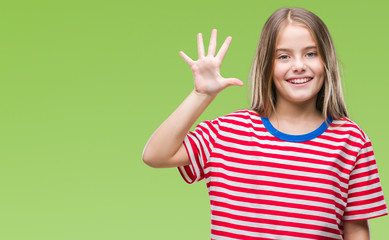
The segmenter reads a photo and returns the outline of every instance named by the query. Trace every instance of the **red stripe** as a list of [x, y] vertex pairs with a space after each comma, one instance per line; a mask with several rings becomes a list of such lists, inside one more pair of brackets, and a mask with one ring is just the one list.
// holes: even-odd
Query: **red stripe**
[[[323, 226], [321, 226], [310, 224], [296, 222], [296, 221], [292, 222], [280, 220], [272, 219], [268, 219], [249, 217], [232, 214], [219, 211], [213, 211], [213, 214], [218, 216], [236, 220], [241, 221], [249, 222], [253, 223], [266, 224], [282, 226], [299, 228], [306, 229], [316, 230], [321, 232], [325, 232], [335, 234], [340, 234], [339, 230]], [[335, 226], [337, 225], [336, 223]]]
[[[193, 135], [201, 144], [200, 148], [206, 147], [209, 153], [210, 151], [211, 153], [211, 144], [213, 145], [212, 142], [214, 142], [214, 140], [212, 138], [208, 129], [201, 126], [198, 126], [196, 130], [193, 134]], [[210, 138], [211, 143], [208, 141], [207, 138], [207, 136], [209, 140]], [[201, 128], [201, 132], [200, 130]]]
[[[238, 136], [243, 136], [257, 139], [257, 141], [249, 140], [251, 141], [246, 141], [232, 136], [227, 133], [220, 134], [219, 138], [223, 141], [233, 143], [244, 146], [256, 146], [265, 148], [268, 147], [269, 149], [276, 150], [295, 151], [307, 153], [307, 152], [315, 154], [315, 152], [321, 154], [324, 152], [317, 150], [311, 150], [303, 148], [286, 146], [279, 146], [275, 144], [266, 144], [260, 143], [264, 140], [264, 136], [258, 136], [253, 133], [249, 132], [245, 135], [241, 134]], [[304, 145], [321, 147], [324, 148], [328, 148], [332, 150], [340, 150], [343, 152], [355, 157], [358, 155], [358, 152], [347, 149], [345, 146], [340, 145], [341, 143], [339, 141], [339, 145], [332, 145], [318, 142], [308, 141]], [[265, 140], [270, 140], [274, 141], [273, 136], [272, 138], [268, 137], [269, 138]], [[354, 162], [353, 161], [345, 159], [350, 162]], [[220, 143], [221, 147], [224, 145]], [[279, 142], [278, 140], [274, 142]]]
[[363, 191], [362, 191], [351, 193], [348, 195], [348, 198], [351, 198], [364, 196], [375, 193], [380, 192], [382, 192], [382, 190], [381, 186], [377, 187], [372, 189], [370, 189]]
[[[251, 129], [254, 131], [248, 132], [240, 130], [236, 130], [236, 129], [221, 125], [220, 127], [223, 131], [233, 133], [244, 136], [249, 136], [246, 134], [250, 133], [259, 132], [268, 132], [266, 128], [264, 127], [262, 122], [258, 122], [259, 126], [254, 126], [254, 124], [252, 123], [245, 123], [245, 122], [233, 119], [222, 119], [221, 122], [227, 123], [249, 129]], [[337, 135], [341, 138], [337, 138], [331, 137], [327, 135], [333, 142], [351, 142], [353, 141], [348, 138], [350, 135], [358, 139], [361, 139], [361, 135], [351, 130], [345, 130], [345, 131], [328, 128], [325, 132], [325, 133], [330, 134]], [[356, 146], [362, 147], [362, 143], [357, 142], [355, 142]], [[283, 140], [279, 140], [278, 138], [274, 138], [276, 139], [283, 142]], [[341, 136], [346, 136], [342, 139]], [[244, 118], [242, 119], [246, 119], [248, 118]], [[358, 130], [357, 128], [358, 132], [361, 132]]]
[[[258, 237], [254, 237], [238, 234], [213, 229], [211, 229], [211, 234], [219, 236], [222, 236], [236, 239], [253, 240], [258, 240]], [[277, 239], [264, 238], [262, 237], [259, 239], [264, 240], [275, 240]], [[215, 240], [217, 239], [213, 239], [211, 240]]]
[[378, 202], [384, 200], [384, 198], [381, 194], [380, 196], [374, 198], [370, 198], [365, 200], [357, 201], [352, 202], [347, 204], [347, 207], [351, 207], [356, 206], [370, 204], [376, 202]]
[[337, 144], [335, 145], [330, 144], [326, 143], [313, 141], [308, 141], [307, 140], [306, 145], [309, 145], [319, 147], [336, 151], [336, 150], [340, 150], [346, 154], [351, 156], [355, 156], [359, 153], [346, 148], [342, 143], [343, 142], [338, 140], [340, 139], [337, 139], [337, 141], [332, 141], [333, 144]]
[[278, 235], [285, 236], [289, 236], [303, 238], [312, 239], [331, 240], [335, 239], [323, 236], [298, 232], [287, 231], [276, 229], [272, 229], [256, 227], [245, 226], [224, 222], [220, 221], [212, 220], [212, 224], [225, 227], [230, 228], [246, 231], [255, 232], [255, 233], [259, 232]]
[[348, 143], [345, 145], [349, 145], [357, 148], [361, 148], [362, 146], [362, 144], [357, 142], [355, 142], [347, 138], [347, 136], [343, 138], [337, 138], [330, 136], [326, 135], [326, 132], [324, 133], [317, 138], [319, 139], [323, 139], [332, 142], [337, 142]]
[[[369, 152], [364, 152], [359, 155], [357, 159], [358, 162], [360, 159], [368, 158], [372, 156], [374, 156], [374, 155], [373, 151], [367, 151]], [[365, 164], [373, 160], [370, 160], [364, 163], [362, 163], [360, 164]]]
[[381, 205], [376, 207], [365, 209], [360, 210], [350, 211], [345, 214], [345, 216], [350, 216], [364, 214], [375, 214], [373, 213], [381, 211], [385, 209], [386, 209], [386, 205], [384, 204]]
[[340, 189], [342, 189], [338, 182], [327, 179], [310, 177], [305, 176], [288, 174], [282, 173], [275, 173], [262, 170], [253, 170], [248, 168], [246, 169], [239, 168], [227, 166], [221, 163], [217, 163], [212, 161], [208, 163], [208, 167], [219, 168], [221, 168], [231, 172], [233, 172], [245, 174], [249, 174], [261, 176], [267, 176], [284, 179], [298, 180], [303, 181], [312, 182], [330, 185]]
[[373, 169], [365, 172], [363, 172], [356, 174], [354, 174], [350, 176], [350, 180], [354, 180], [362, 177], [367, 177], [378, 173], [378, 170], [377, 169]]
[[[191, 138], [189, 138], [191, 145], [192, 149], [197, 151], [195, 151], [193, 152], [194, 156], [194, 159], [191, 159], [192, 164], [194, 161], [196, 164], [196, 166], [193, 164], [192, 165], [194, 169], [194, 175], [195, 173], [196, 177], [200, 177], [200, 179], [203, 179], [204, 177], [204, 173], [201, 167], [200, 161], [199, 154], [202, 154], [204, 160], [204, 158], [206, 158], [204, 154], [204, 150], [201, 148], [197, 148], [197, 145], [195, 141]], [[195, 169], [199, 170], [200, 174], [200, 176], [197, 176]]]
[[291, 217], [299, 219], [304, 219], [318, 221], [325, 222], [331, 224], [337, 224], [336, 219], [328, 218], [316, 215], [311, 215], [298, 213], [294, 213], [279, 211], [275, 210], [265, 209], [252, 208], [244, 206], [238, 206], [230, 204], [223, 202], [215, 201], [211, 201], [212, 205], [231, 209], [238, 211], [246, 212], [250, 213], [265, 214], [272, 215], [276, 216]]
[[361, 137], [360, 131], [358, 131], [359, 133], [357, 133], [351, 130], [347, 130], [345, 131], [339, 130], [328, 128], [326, 132], [329, 133], [338, 135], [343, 136], [341, 135], [353, 136], [355, 138], [359, 139], [363, 139], [362, 135]]
[[[287, 202], [283, 202], [272, 200], [261, 199], [235, 196], [225, 193], [217, 191], [212, 191], [211, 194], [212, 196], [221, 197], [242, 203], [242, 205], [249, 206], [248, 204], [259, 204], [264, 206], [265, 205], [273, 206], [277, 208], [278, 207], [284, 207], [300, 209], [314, 211], [336, 215], [337, 219], [341, 219], [342, 215], [341, 217], [337, 212], [336, 214], [335, 208], [341, 209], [341, 211], [345, 211], [345, 207], [335, 203], [333, 203], [333, 205], [337, 205], [330, 208], [320, 207], [316, 206], [301, 204]], [[284, 212], [286, 213], [282, 216], [290, 217], [290, 213], [288, 212]], [[214, 203], [217, 200], [213, 200]], [[270, 195], [273, 196], [275, 195]], [[279, 211], [282, 212], [284, 211]]]
[[375, 184], [380, 182], [379, 178], [377, 177], [373, 179], [368, 179], [367, 181], [363, 181], [357, 182], [353, 184], [351, 184], [349, 185], [349, 189], [351, 189], [359, 187], [363, 187]]
[[[199, 179], [206, 177], [209, 193], [211, 197], [212, 221], [212, 235], [217, 236], [224, 236], [237, 239], [259, 239], [260, 232], [285, 236], [294, 236], [298, 238], [321, 239], [332, 239], [316, 235], [324, 232], [341, 235], [337, 229], [328, 228], [325, 223], [330, 223], [342, 229], [338, 224], [344, 216], [353, 216], [362, 215], [376, 217], [379, 212], [386, 209], [383, 195], [367, 198], [369, 194], [382, 193], [382, 187], [371, 189], [372, 185], [379, 183], [379, 178], [369, 179], [373, 175], [378, 173], [370, 140], [358, 126], [348, 118], [337, 119], [323, 134], [314, 139], [291, 146], [283, 146], [285, 141], [272, 136], [263, 125], [261, 118], [257, 113], [247, 110], [242, 110], [211, 121], [206, 121], [198, 125], [190, 135], [189, 142], [185, 147], [194, 151], [195, 155], [191, 162], [200, 172], [200, 176], [195, 176], [188, 166], [179, 169], [182, 175], [186, 171], [190, 179]], [[217, 226], [253, 232], [256, 237], [250, 237], [237, 233], [232, 233], [227, 230], [214, 230]], [[218, 221], [217, 216], [253, 223], [255, 227]], [[277, 230], [283, 226], [309, 229], [316, 232], [312, 234], [303, 234], [299, 231], [287, 231]], [[349, 199], [361, 196], [362, 200], [352, 202], [345, 207], [347, 199], [341, 196], [359, 187], [362, 191], [348, 194]], [[242, 212], [233, 214], [232, 212], [215, 210], [218, 206]], [[305, 219], [323, 222], [320, 226], [301, 222]], [[277, 216], [295, 217], [297, 221], [277, 220]], [[304, 186], [304, 182], [309, 182], [323, 184], [322, 186]], [[384, 203], [366, 210], [366, 205], [380, 202]], [[368, 179], [348, 185], [350, 180], [355, 180], [364, 177]], [[344, 211], [351, 207], [363, 209], [352, 211], [339, 215]], [[268, 220], [262, 218], [260, 214], [267, 214], [274, 217]], [[282, 183], [270, 181], [268, 177], [282, 179]], [[265, 223], [277, 226], [271, 229], [262, 227]], [[292, 203], [289, 199], [307, 201], [304, 203]], [[251, 184], [247, 186], [232, 186], [231, 183]], [[300, 152], [311, 156], [300, 157], [294, 156]], [[288, 207], [292, 212], [281, 211], [280, 207]], [[295, 213], [298, 209], [307, 211], [307, 214]], [[227, 153], [211, 152], [215, 149], [220, 149]], [[281, 173], [286, 170], [296, 171], [292, 174]], [[328, 194], [323, 197], [317, 197], [315, 193]], [[240, 140], [243, 136], [251, 139], [247, 141]], [[236, 153], [238, 158], [230, 157], [231, 153]], [[303, 182], [293, 183], [287, 180], [297, 180]], [[372, 158], [361, 164], [363, 158]], [[224, 193], [224, 189], [231, 190], [230, 194]], [[274, 197], [279, 197], [287, 201], [279, 201]], [[318, 164], [314, 167], [308, 167], [307, 164]], [[275, 187], [271, 190], [262, 190], [267, 187]], [[247, 156], [253, 156], [253, 160], [247, 160]], [[229, 199], [237, 204], [226, 203]], [[355, 170], [362, 170], [363, 172], [355, 174]], [[265, 149], [272, 153], [266, 153], [260, 150]], [[285, 154], [274, 153], [275, 149]], [[204, 177], [203, 167], [208, 172]], [[252, 148], [245, 151], [242, 146]], [[341, 187], [339, 183], [343, 183], [348, 187]], [[327, 158], [334, 161], [324, 161], [323, 158]], [[195, 144], [194, 139], [199, 140], [199, 144]], [[259, 207], [249, 207], [257, 203]], [[225, 147], [224, 142], [232, 144]], [[314, 177], [303, 176], [308, 173]], [[246, 196], [236, 196], [236, 195], [254, 194]], [[266, 140], [272, 141], [261, 145]], [[296, 193], [296, 191], [307, 191], [302, 193]], [[331, 217], [323, 217], [324, 213]], [[306, 148], [297, 147], [301, 144]], [[218, 197], [224, 200], [214, 200]], [[324, 203], [330, 206], [324, 208]], [[296, 166], [297, 162], [303, 166]], [[242, 177], [235, 176], [242, 173]], [[255, 177], [260, 175], [262, 179]], [[279, 162], [274, 164], [275, 159]], [[251, 214], [255, 216], [244, 216]], [[214, 187], [218, 187], [217, 192]]]
[[[296, 200], [302, 200], [311, 201], [328, 204], [333, 205], [334, 205], [339, 208], [343, 208], [339, 205], [332, 199], [322, 197], [306, 195], [304, 194], [298, 194], [283, 192], [275, 191], [260, 189], [261, 188], [255, 189], [247, 188], [231, 186], [230, 185], [219, 182], [212, 182], [208, 185], [211, 187], [218, 187], [226, 189], [232, 191], [249, 194], [255, 194], [259, 196], [273, 196], [277, 197], [288, 198]], [[212, 191], [208, 194], [212, 195], [213, 193], [212, 189], [210, 189]], [[263, 201], [265, 200], [260, 200]]]
[[[195, 178], [196, 179], [194, 174], [192, 172], [190, 168], [190, 165], [189, 165], [182, 167], [185, 169], [183, 169], [179, 167], [178, 168], [181, 175], [184, 179], [186, 182], [190, 184], [194, 182]], [[184, 141], [184, 146], [186, 149], [187, 155], [188, 153], [188, 159], [189, 157], [190, 161], [192, 161], [188, 150], [187, 144]], [[190, 181], [188, 181], [184, 175], [183, 171], [187, 172], [186, 173], [190, 179]], [[192, 163], [191, 164], [192, 166]]]
[[[270, 161], [252, 160], [247, 160], [226, 156], [222, 154], [218, 153], [214, 153], [213, 156], [215, 158], [220, 158], [232, 163], [236, 163], [240, 164], [249, 165], [247, 168], [251, 165], [265, 167], [278, 168], [282, 170], [286, 169], [295, 171], [299, 171], [303, 173], [311, 173], [328, 175], [338, 179], [342, 182], [348, 184], [348, 179], [343, 178], [336, 173], [330, 170], [324, 169], [315, 168], [300, 166], [295, 166], [287, 164], [268, 162]], [[306, 159], [297, 157], [289, 156], [285, 156], [274, 154], [264, 154], [262, 153], [264, 157], [275, 158], [281, 160], [291, 160], [305, 162], [310, 162]], [[218, 163], [212, 161], [207, 164], [217, 167]], [[308, 179], [315, 181], [316, 178], [308, 177]], [[244, 171], [248, 171], [252, 169], [245, 168]], [[226, 166], [225, 169], [229, 168], [234, 169]], [[241, 168], [235, 168], [236, 171]], [[254, 175], [256, 170], [253, 170]], [[337, 182], [335, 186], [339, 184], [337, 184]], [[277, 173], [272, 173], [275, 174]]]
[[[225, 141], [230, 142], [241, 144], [247, 146], [254, 146], [258, 145], [257, 141], [246, 141], [234, 138], [229, 135], [231, 133], [247, 137], [253, 137], [259, 140], [269, 140], [277, 142], [285, 142], [279, 139], [272, 136], [269, 137], [265, 136], [259, 136], [255, 133], [256, 131], [263, 132], [267, 132], [266, 127], [255, 127], [251, 124], [247, 123], [247, 124], [232, 120], [232, 121], [228, 123], [234, 124], [248, 129], [252, 129], [255, 131], [246, 131], [238, 130], [224, 126], [223, 127], [223, 132], [225, 136], [224, 137], [221, 133], [220, 138]], [[342, 139], [335, 138], [331, 138], [331, 142], [336, 143], [343, 144], [341, 145], [334, 145], [323, 143], [312, 141], [308, 141], [304, 144], [308, 145], [315, 146], [332, 149], [333, 150], [341, 150], [349, 155], [356, 156], [358, 152], [351, 151], [343, 146], [344, 141], [351, 141], [347, 138], [340, 138]], [[361, 143], [357, 142], [356, 141], [355, 146], [361, 147]]]
[[[333, 189], [316, 187], [294, 184], [286, 183], [282, 183], [273, 181], [269, 181], [256, 179], [250, 179], [238, 177], [230, 176], [226, 174], [219, 172], [216, 171], [211, 173], [212, 178], [217, 177], [218, 177], [230, 182], [250, 184], [254, 185], [260, 188], [260, 186], [268, 186], [288, 189], [299, 190], [328, 194], [334, 196], [338, 199], [342, 199], [342, 195], [338, 192]], [[344, 193], [347, 193], [347, 189], [342, 189]], [[341, 191], [340, 189], [337, 190]], [[208, 175], [205, 176], [208, 177]]]
[[[335, 159], [340, 161], [352, 168], [355, 162], [356, 161], [349, 160], [342, 156], [338, 153], [329, 153], [321, 151], [316, 150], [285, 146], [279, 146], [267, 144], [261, 144], [260, 140], [256, 141], [247, 141], [239, 140], [227, 137], [220, 135], [220, 140], [228, 142], [237, 144], [236, 148], [227, 146], [220, 142], [218, 142], [217, 146], [218, 148], [228, 152], [237, 153], [246, 155], [257, 156], [271, 157], [285, 159], [289, 159], [293, 158], [302, 161], [310, 163], [316, 163], [324, 165], [332, 164], [327, 161], [321, 160], [317, 160], [317, 158], [301, 157], [294, 156], [290, 155], [285, 155], [270, 153], [261, 152], [260, 149], [256, 150], [245, 150], [238, 147], [245, 146], [256, 147], [264, 149], [279, 150], [279, 151], [299, 153], [310, 154], [317, 156], [320, 158], [325, 157]], [[332, 166], [340, 170], [346, 169], [338, 164], [335, 160], [332, 165]], [[357, 154], [355, 152], [355, 157]]]
[[[257, 135], [256, 132], [268, 132], [264, 126], [262, 127], [258, 127], [254, 126], [251, 124], [247, 123], [243, 123], [233, 120], [229, 121], [225, 121], [228, 122], [228, 123], [243, 127], [243, 128], [252, 129], [252, 131], [247, 131], [239, 130], [225, 126], [220, 126], [221, 132], [222, 132], [228, 135], [228, 134], [232, 134], [249, 137], [258, 137], [258, 133]], [[348, 145], [360, 148], [362, 147], [362, 144], [358, 142], [354, 142], [348, 138], [347, 137], [339, 138], [332, 137], [324, 134], [323, 134], [318, 137], [318, 139], [323, 139], [336, 143], [342, 143], [347, 142]], [[276, 142], [286, 142], [273, 136], [260, 136], [261, 141], [262, 140], [270, 140]], [[307, 141], [309, 144], [314, 141], [309, 140], [311, 141]], [[342, 135], [347, 135], [346, 133]]]

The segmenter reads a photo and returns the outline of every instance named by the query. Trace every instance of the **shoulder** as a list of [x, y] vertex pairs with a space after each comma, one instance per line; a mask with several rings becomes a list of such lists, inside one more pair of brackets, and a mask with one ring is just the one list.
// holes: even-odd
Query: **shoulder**
[[242, 109], [244, 110], [239, 110], [235, 111], [223, 116], [218, 117], [213, 120], [214, 121], [218, 122], [220, 124], [226, 123], [237, 124], [254, 123], [258, 122], [259, 123], [261, 121], [259, 115], [255, 112], [253, 110], [247, 109]]
[[248, 109], [244, 109], [242, 110], [238, 110], [222, 116], [217, 117], [212, 120], [207, 120], [202, 122], [197, 126], [211, 126], [219, 131], [221, 127], [222, 128], [225, 129], [225, 127], [234, 129], [235, 128], [244, 128], [251, 127], [254, 125], [261, 124], [261, 119], [258, 114], [253, 111], [253, 110]]
[[359, 139], [364, 143], [368, 141], [369, 141], [369, 139], [367, 135], [357, 123], [349, 118], [344, 117], [339, 119], [334, 119], [331, 125], [331, 129], [335, 129], [334, 130], [343, 132], [344, 134], [348, 134], [354, 137]]

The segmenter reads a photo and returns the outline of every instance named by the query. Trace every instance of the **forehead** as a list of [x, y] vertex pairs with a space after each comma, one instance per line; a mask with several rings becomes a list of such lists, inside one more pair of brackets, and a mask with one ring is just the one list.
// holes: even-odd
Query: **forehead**
[[317, 46], [315, 41], [311, 33], [306, 26], [291, 24], [287, 24], [286, 26], [281, 29], [278, 35], [276, 45], [276, 49], [282, 48], [293, 49], [303, 49], [307, 47], [308, 46]]

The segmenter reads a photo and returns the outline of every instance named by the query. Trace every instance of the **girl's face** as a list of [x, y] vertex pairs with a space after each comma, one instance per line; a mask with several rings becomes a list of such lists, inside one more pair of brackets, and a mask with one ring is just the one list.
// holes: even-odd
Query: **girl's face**
[[273, 80], [276, 87], [277, 100], [277, 104], [286, 101], [292, 103], [306, 103], [312, 101], [316, 104], [316, 98], [318, 93], [323, 85], [324, 79], [324, 68], [321, 58], [318, 54], [317, 46], [309, 30], [305, 27], [291, 24], [287, 24], [280, 32], [277, 41], [274, 65]]

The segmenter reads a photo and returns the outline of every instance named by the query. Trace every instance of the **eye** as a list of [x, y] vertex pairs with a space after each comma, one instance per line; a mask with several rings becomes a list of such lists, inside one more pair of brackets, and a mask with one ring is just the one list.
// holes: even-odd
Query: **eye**
[[317, 56], [317, 53], [315, 52], [310, 52], [305, 55], [310, 58]]
[[281, 55], [277, 58], [279, 59], [282, 60], [286, 60], [290, 57], [287, 55]]

